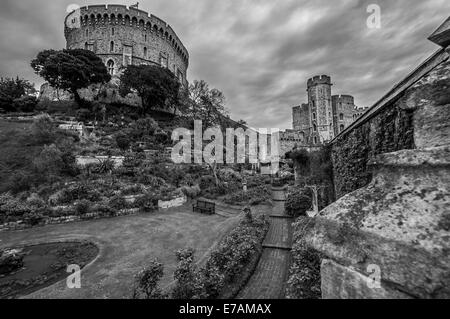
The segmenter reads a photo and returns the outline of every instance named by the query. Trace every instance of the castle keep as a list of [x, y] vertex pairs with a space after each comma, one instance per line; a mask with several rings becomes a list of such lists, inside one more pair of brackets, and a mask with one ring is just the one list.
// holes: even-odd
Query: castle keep
[[331, 77], [326, 75], [312, 77], [307, 82], [308, 103], [293, 107], [293, 125], [294, 131], [297, 131], [298, 138], [307, 144], [318, 145], [330, 141], [349, 126], [360, 116], [364, 113], [365, 109], [356, 107], [352, 96], [348, 95], [331, 95], [331, 88], [332, 86]]
[[120, 69], [128, 65], [153, 64], [165, 67], [172, 71], [184, 85], [189, 63], [189, 53], [171, 27], [158, 17], [136, 8], [119, 5], [94, 5], [80, 8], [67, 16], [65, 22], [65, 36], [67, 43], [67, 49], [86, 49], [92, 51], [102, 58], [111, 75], [117, 75]]
[[[132, 106], [139, 107], [142, 103], [140, 98], [134, 93], [122, 98], [118, 93], [118, 82], [121, 71], [128, 65], [158, 65], [169, 69], [178, 79], [184, 87], [188, 87], [187, 74], [189, 63], [189, 53], [170, 25], [159, 18], [139, 9], [122, 5], [93, 5], [83, 7], [68, 14], [65, 19], [65, 36], [67, 49], [85, 49], [93, 51], [102, 59], [112, 77], [112, 81], [107, 86], [92, 85], [88, 88], [79, 90], [79, 94], [83, 99], [91, 101], [97, 98], [104, 103], [121, 103]], [[46, 82], [40, 89], [40, 99], [47, 99], [52, 101], [71, 100], [72, 96], [68, 92], [55, 90]]]

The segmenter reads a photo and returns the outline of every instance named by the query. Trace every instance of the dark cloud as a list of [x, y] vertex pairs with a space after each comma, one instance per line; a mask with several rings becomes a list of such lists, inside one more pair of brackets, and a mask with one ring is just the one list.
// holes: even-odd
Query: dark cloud
[[[368, 1], [348, 0], [335, 1], [315, 0], [229, 0], [225, 1], [205, 0], [140, 0], [140, 6], [170, 23], [190, 52], [189, 80], [203, 79], [226, 94], [228, 107], [233, 118], [245, 120], [255, 127], [291, 128], [291, 107], [306, 102], [306, 78], [319, 74], [331, 74], [334, 83], [333, 94], [353, 94], [359, 106], [370, 106], [398, 81], [434, 51], [438, 47], [425, 39], [448, 15], [450, 4], [449, 0], [372, 0]], [[0, 14], [0, 76], [20, 75], [41, 84], [41, 80], [34, 75], [29, 65], [30, 60], [42, 49], [64, 47], [63, 22], [67, 6], [77, 1], [23, 0], [18, 1], [8, 0], [2, 2]], [[382, 29], [373, 30], [366, 28], [367, 6], [372, 3], [378, 4], [382, 11]], [[99, 1], [83, 1], [80, 5], [97, 4]], [[128, 6], [136, 1], [124, 1]]]

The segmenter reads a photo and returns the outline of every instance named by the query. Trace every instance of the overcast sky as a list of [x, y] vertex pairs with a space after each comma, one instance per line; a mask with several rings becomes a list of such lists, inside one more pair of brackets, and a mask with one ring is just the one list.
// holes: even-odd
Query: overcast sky
[[[397, 82], [439, 47], [425, 39], [450, 15], [450, 0], [388, 0], [384, 1], [330, 0], [164, 0], [140, 0], [140, 8], [162, 18], [172, 26], [190, 53], [189, 81], [204, 79], [213, 87], [220, 89], [227, 96], [227, 105], [233, 119], [243, 119], [255, 127], [292, 128], [291, 107], [306, 102], [306, 80], [313, 75], [327, 74], [332, 76], [334, 94], [349, 94], [354, 95], [358, 106], [370, 106]], [[19, 76], [27, 78], [39, 85], [43, 82], [32, 73], [29, 62], [41, 49], [64, 47], [63, 23], [67, 7], [75, 2], [80, 5], [104, 3], [100, 1], [51, 0], [2, 0], [0, 8], [0, 76]], [[372, 3], [381, 6], [381, 29], [368, 29], [366, 22], [368, 17], [367, 6]], [[137, 1], [117, 1], [110, 3], [131, 5]]]

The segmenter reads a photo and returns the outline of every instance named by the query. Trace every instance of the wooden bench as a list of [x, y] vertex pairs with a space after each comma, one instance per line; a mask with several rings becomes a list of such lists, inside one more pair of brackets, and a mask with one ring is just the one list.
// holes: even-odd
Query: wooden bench
[[202, 200], [197, 200], [197, 203], [193, 205], [193, 210], [194, 212], [198, 212], [204, 214], [212, 215], [215, 214], [215, 203], [209, 202]]

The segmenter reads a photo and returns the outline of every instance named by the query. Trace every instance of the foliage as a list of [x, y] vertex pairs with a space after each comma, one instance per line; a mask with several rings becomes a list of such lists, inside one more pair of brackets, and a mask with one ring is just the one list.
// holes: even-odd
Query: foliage
[[118, 134], [115, 139], [118, 147], [122, 150], [125, 151], [129, 149], [131, 144], [131, 139], [125, 134]]
[[174, 275], [176, 282], [175, 286], [172, 292], [172, 298], [179, 299], [215, 299], [220, 297], [226, 285], [232, 283], [235, 278], [240, 274], [255, 254], [261, 252], [261, 244], [268, 230], [268, 222], [263, 218], [247, 218], [242, 220], [238, 227], [233, 230], [228, 236], [221, 241], [216, 249], [212, 252], [210, 257], [204, 266], [199, 269], [195, 263], [194, 254], [194, 250], [190, 248], [178, 251], [176, 254], [179, 263]]
[[294, 225], [295, 233], [294, 245], [292, 250], [293, 262], [290, 269], [290, 273], [287, 285], [287, 298], [292, 299], [321, 299], [321, 282], [320, 269], [323, 256], [318, 252], [306, 245], [303, 240], [303, 236], [307, 227], [310, 227], [312, 220], [306, 217], [300, 217]]
[[174, 273], [175, 285], [172, 291], [172, 299], [192, 299], [196, 294], [197, 287], [196, 286], [197, 282], [196, 278], [196, 274], [197, 270], [194, 264], [194, 255], [195, 251], [190, 248], [176, 251], [176, 256], [178, 261], [178, 265]]
[[88, 214], [92, 211], [92, 202], [88, 201], [90, 200], [81, 200], [75, 203], [74, 209], [77, 216], [84, 216]]
[[196, 198], [201, 194], [201, 190], [199, 186], [197, 185], [193, 186], [185, 186], [181, 187], [181, 191], [189, 198], [192, 199]]
[[90, 84], [105, 83], [110, 81], [111, 77], [106, 68], [102, 60], [94, 53], [88, 50], [79, 49], [67, 50], [60, 50], [62, 51], [46, 50], [41, 52], [37, 55], [36, 59], [32, 60], [31, 65], [35, 72], [47, 81], [53, 87], [57, 89], [67, 90], [73, 94], [76, 102], [79, 106], [83, 105], [81, 98], [78, 93], [78, 89], [87, 88]]
[[223, 199], [225, 203], [233, 205], [256, 205], [264, 203], [271, 203], [271, 195], [270, 186], [266, 185], [262, 185], [264, 186], [259, 186], [254, 188], [248, 189], [246, 192], [242, 190], [228, 195]]
[[164, 268], [163, 265], [155, 260], [152, 260], [147, 267], [146, 267], [135, 276], [135, 281], [133, 295], [133, 299], [164, 299], [165, 296], [163, 295], [161, 290], [158, 286], [159, 282], [163, 276], [164, 272]]
[[35, 159], [33, 162], [35, 168], [39, 174], [46, 174], [52, 176], [59, 175], [64, 167], [64, 162], [62, 158], [62, 153], [55, 144], [48, 146], [46, 145], [40, 154]]
[[178, 94], [181, 85], [171, 71], [163, 67], [151, 65], [143, 65], [137, 66], [133, 65], [129, 65], [125, 70], [121, 77], [120, 93], [123, 97], [135, 90], [142, 100], [142, 110], [144, 114], [156, 108], [160, 108], [164, 109], [168, 106], [177, 104]]
[[225, 117], [228, 115], [224, 105], [225, 103], [225, 97], [222, 92], [216, 89], [210, 89], [208, 84], [204, 80], [199, 81], [195, 80], [190, 86], [189, 91], [189, 100], [188, 107], [190, 116], [196, 120], [202, 120], [204, 127], [212, 127], [218, 125], [222, 125]]
[[37, 143], [48, 143], [54, 140], [56, 132], [56, 129], [52, 119], [48, 114], [42, 114], [35, 118], [33, 122], [31, 130]]
[[159, 125], [158, 124], [153, 118], [149, 117], [141, 119], [140, 119], [134, 122], [130, 125], [130, 133], [133, 137], [134, 138], [141, 139], [141, 138], [153, 136], [158, 129], [159, 129]]
[[18, 251], [4, 250], [0, 250], [0, 276], [2, 275], [6, 275], [11, 273], [22, 268], [24, 264], [23, 261], [25, 255], [22, 252]]
[[110, 199], [108, 204], [112, 209], [120, 211], [128, 207], [127, 203], [124, 197], [122, 196], [117, 195], [111, 198]]
[[14, 111], [28, 112], [33, 111], [35, 106], [37, 102], [35, 96], [30, 96], [36, 92], [33, 84], [26, 80], [17, 77], [16, 79], [10, 78], [0, 78], [0, 108], [8, 112], [16, 112]]
[[285, 204], [285, 211], [287, 215], [294, 217], [302, 216], [306, 216], [306, 212], [312, 207], [312, 197], [311, 192], [307, 189], [303, 189], [299, 187], [292, 187], [287, 194], [287, 198]]
[[141, 209], [145, 212], [151, 212], [155, 211], [158, 207], [158, 197], [151, 193], [147, 193], [137, 198], [135, 205]]

